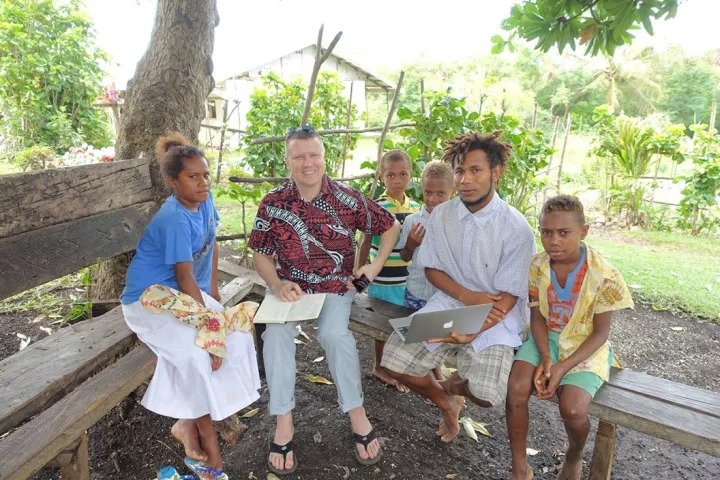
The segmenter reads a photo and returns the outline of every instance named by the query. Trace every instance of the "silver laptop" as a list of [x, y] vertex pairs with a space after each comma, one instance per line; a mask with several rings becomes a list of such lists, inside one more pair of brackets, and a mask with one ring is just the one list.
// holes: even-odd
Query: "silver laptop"
[[470, 334], [479, 332], [493, 305], [492, 303], [474, 306], [423, 313], [417, 313], [411, 316], [388, 320], [400, 338], [406, 343], [417, 343], [431, 339], [449, 337], [450, 331], [460, 334]]

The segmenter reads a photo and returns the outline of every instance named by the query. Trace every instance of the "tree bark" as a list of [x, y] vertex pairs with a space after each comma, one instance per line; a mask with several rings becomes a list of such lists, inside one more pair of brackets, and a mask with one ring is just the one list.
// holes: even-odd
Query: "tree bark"
[[[147, 51], [138, 63], [134, 77], [128, 82], [127, 91], [116, 147], [116, 158], [125, 159], [143, 157], [151, 159], [150, 170], [155, 202], [162, 203], [169, 193], [154, 153], [155, 143], [159, 137], [173, 131], [178, 131], [196, 143], [201, 122], [205, 116], [205, 103], [214, 85], [212, 55], [214, 43], [214, 28], [220, 23], [215, 0], [159, 0], [154, 27]], [[102, 263], [96, 277], [95, 295], [108, 299], [117, 298], [121, 292], [130, 255], [122, 255]]]

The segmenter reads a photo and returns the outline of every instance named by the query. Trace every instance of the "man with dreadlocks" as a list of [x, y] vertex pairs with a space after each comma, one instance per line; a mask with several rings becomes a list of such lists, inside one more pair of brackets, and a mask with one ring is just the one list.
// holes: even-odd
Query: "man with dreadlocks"
[[[527, 303], [529, 266], [536, 249], [532, 230], [523, 215], [500, 198], [496, 189], [511, 151], [511, 146], [498, 140], [501, 131], [486, 135], [474, 133], [463, 134], [448, 142], [442, 159], [453, 167], [457, 197], [436, 207], [426, 225], [426, 234], [417, 254], [417, 262], [425, 269], [426, 279], [439, 290], [419, 312], [429, 312], [492, 303], [493, 307], [481, 330], [471, 335], [462, 335], [451, 332], [449, 338], [436, 339], [425, 343], [405, 344], [394, 332], [387, 342], [382, 364], [394, 378], [416, 392], [427, 397], [441, 409], [442, 417], [438, 433], [444, 443], [451, 441], [459, 431], [458, 416], [466, 398], [483, 407], [501, 405], [504, 401], [515, 348], [522, 344], [521, 337], [529, 317]], [[447, 380], [438, 382], [430, 372], [443, 364], [458, 368]]]

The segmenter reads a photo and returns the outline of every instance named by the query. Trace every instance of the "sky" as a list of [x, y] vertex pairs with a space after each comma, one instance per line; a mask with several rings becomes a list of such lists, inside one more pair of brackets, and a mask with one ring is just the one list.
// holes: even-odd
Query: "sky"
[[[436, 61], [452, 61], [490, 52], [490, 36], [504, 33], [499, 26], [517, 0], [361, 0], [217, 0], [221, 23], [216, 29], [214, 60], [216, 81], [264, 63], [314, 42], [320, 24], [324, 24], [325, 45], [339, 31], [344, 32], [336, 51], [370, 71], [386, 70], [419, 60]], [[156, 0], [86, 0], [87, 10], [96, 25], [98, 45], [109, 53], [113, 62], [108, 70], [119, 88], [123, 88], [135, 69], [148, 44], [154, 20]], [[716, 35], [717, 21], [720, 16], [720, 0], [686, 0], [680, 5], [676, 19], [655, 22], [655, 37], [650, 37], [642, 31], [635, 44], [652, 44], [660, 49], [675, 43], [681, 45], [691, 54], [698, 55], [708, 50], [720, 48], [720, 35]]]

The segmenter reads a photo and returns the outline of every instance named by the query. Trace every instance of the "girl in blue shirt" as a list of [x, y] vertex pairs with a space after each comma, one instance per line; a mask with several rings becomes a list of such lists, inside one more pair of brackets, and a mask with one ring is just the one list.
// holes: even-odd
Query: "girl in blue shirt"
[[153, 313], [144, 308], [139, 300], [145, 289], [153, 285], [164, 285], [189, 295], [206, 307], [222, 312], [217, 276], [218, 255], [215, 234], [218, 218], [210, 190], [210, 172], [202, 151], [177, 133], [158, 140], [157, 155], [173, 195], [167, 199], [144, 232], [128, 270], [126, 284], [121, 299], [126, 323], [158, 357], [155, 373], [141, 404], [150, 410], [162, 415], [180, 419], [171, 429], [173, 436], [184, 444], [188, 465], [207, 479], [226, 479], [216, 433], [211, 420], [219, 421], [237, 412], [259, 398], [260, 383], [252, 335], [246, 332], [234, 332], [226, 338], [227, 357], [223, 359], [208, 353], [195, 345], [196, 329], [181, 322], [169, 312]]

